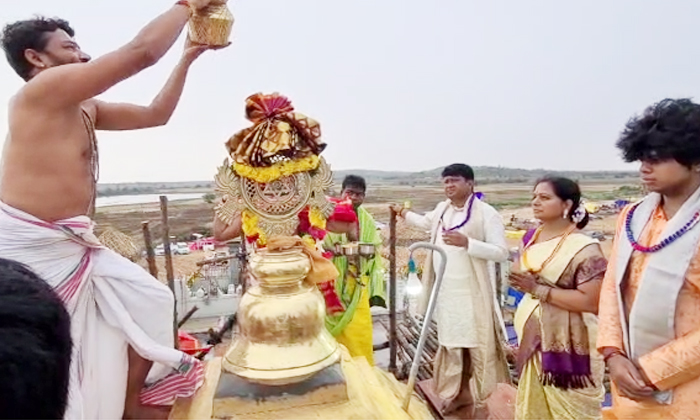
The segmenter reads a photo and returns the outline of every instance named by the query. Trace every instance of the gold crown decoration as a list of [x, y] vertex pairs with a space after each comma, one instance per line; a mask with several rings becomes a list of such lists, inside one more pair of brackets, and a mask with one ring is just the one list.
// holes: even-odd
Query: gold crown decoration
[[192, 42], [199, 44], [214, 46], [224, 46], [228, 44], [230, 39], [234, 22], [234, 17], [226, 4], [226, 0], [218, 0], [211, 5], [204, 13], [196, 12], [192, 15], [189, 21], [189, 35]]
[[232, 160], [226, 159], [215, 177], [216, 191], [221, 198], [215, 207], [216, 214], [224, 223], [230, 223], [234, 217], [242, 217], [243, 231], [248, 239], [264, 246], [266, 239], [275, 236], [295, 236], [300, 223], [299, 214], [308, 210], [310, 226], [325, 230], [325, 220], [333, 213], [334, 204], [327, 199], [325, 193], [332, 185], [332, 173], [330, 167], [319, 154], [325, 149], [325, 144], [320, 139], [320, 126], [316, 121], [295, 111], [287, 98], [276, 93], [265, 95], [259, 93], [249, 97], [246, 102], [246, 116], [254, 125], [235, 134], [226, 144]]
[[318, 168], [312, 173], [306, 172], [299, 172], [292, 175], [284, 176], [264, 184], [236, 174], [227, 158], [215, 176], [216, 190], [222, 197], [215, 207], [216, 214], [224, 223], [231, 223], [234, 218], [244, 213], [243, 226], [247, 237], [256, 236], [248, 226], [255, 224], [265, 239], [276, 235], [289, 236], [295, 235], [299, 222], [297, 216], [305, 207], [311, 205], [325, 220], [333, 213], [334, 205], [325, 198], [325, 193], [332, 185], [332, 172], [324, 159], [320, 159]]

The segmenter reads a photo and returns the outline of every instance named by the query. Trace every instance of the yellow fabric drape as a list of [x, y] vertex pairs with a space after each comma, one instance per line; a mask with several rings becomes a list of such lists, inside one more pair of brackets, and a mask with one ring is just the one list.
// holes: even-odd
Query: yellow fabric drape
[[[372, 367], [374, 365], [373, 348], [373, 324], [369, 301], [369, 293], [368, 288], [365, 284], [362, 288], [360, 300], [351, 320], [341, 333], [336, 337], [337, 341], [345, 346], [353, 357], [363, 356]], [[358, 286], [354, 278], [347, 275], [347, 280], [352, 290]]]
[[[322, 419], [345, 420], [430, 420], [434, 419], [427, 405], [414, 393], [407, 412], [402, 409], [403, 397], [407, 389], [405, 384], [399, 382], [390, 374], [378, 368], [370, 366], [364, 358], [352, 358], [344, 347], [341, 364], [347, 387], [348, 400], [344, 402], [294, 408], [285, 410], [256, 413], [234, 418], [244, 418], [248, 420], [275, 420], [279, 419], [292, 420]], [[193, 397], [178, 400], [174, 406], [169, 418], [173, 420], [190, 420], [211, 419], [214, 396], [221, 372], [221, 359], [217, 358], [208, 362], [205, 371], [205, 383]]]

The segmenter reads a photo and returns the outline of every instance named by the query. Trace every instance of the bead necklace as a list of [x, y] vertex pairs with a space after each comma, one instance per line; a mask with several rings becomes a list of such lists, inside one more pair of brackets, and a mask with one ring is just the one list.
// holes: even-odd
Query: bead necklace
[[527, 252], [531, 246], [535, 244], [543, 228], [541, 227], [538, 228], [533, 236], [524, 248], [522, 256], [522, 261], [526, 271], [536, 274], [540, 273], [546, 265], [550, 263], [562, 246], [565, 240], [577, 227], [574, 225], [567, 229], [561, 237], [554, 250], [538, 269], [534, 269], [529, 265], [527, 257]]
[[632, 246], [635, 250], [644, 253], [652, 253], [657, 252], [671, 244], [681, 237], [696, 225], [700, 219], [700, 211], [696, 212], [688, 222], [674, 233], [670, 235], [657, 244], [648, 247], [640, 244], [635, 240], [631, 225], [634, 214], [637, 208], [641, 202], [634, 205], [627, 214], [625, 222], [625, 227], [627, 238]]
[[459, 224], [453, 227], [449, 228], [445, 228], [444, 217], [444, 211], [440, 220], [442, 227], [443, 232], [451, 232], [460, 229], [467, 224], [470, 219], [472, 212], [473, 205], [476, 195], [472, 194], [469, 200], [468, 205], [467, 213], [465, 219]]

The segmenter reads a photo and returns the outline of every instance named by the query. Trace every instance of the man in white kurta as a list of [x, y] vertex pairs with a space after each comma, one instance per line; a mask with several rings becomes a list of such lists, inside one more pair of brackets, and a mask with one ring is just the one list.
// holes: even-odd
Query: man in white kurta
[[[502, 218], [494, 208], [478, 199], [473, 192], [474, 177], [472, 169], [468, 165], [456, 164], [445, 167], [442, 177], [448, 199], [438, 204], [435, 210], [423, 215], [399, 209], [398, 213], [410, 224], [431, 232], [431, 242], [443, 249], [447, 253], [446, 269], [437, 300], [436, 315], [440, 348], [435, 361], [435, 391], [444, 402], [441, 412], [446, 415], [455, 414], [463, 418], [471, 418], [477, 409], [481, 408], [498, 383], [510, 381], [503, 346], [504, 340], [495, 295], [495, 280], [489, 268], [489, 262], [505, 262], [508, 255]], [[427, 286], [424, 290], [424, 296], [428, 297], [434, 278], [434, 268], [440, 265], [440, 254], [434, 253], [426, 262], [423, 281]]]

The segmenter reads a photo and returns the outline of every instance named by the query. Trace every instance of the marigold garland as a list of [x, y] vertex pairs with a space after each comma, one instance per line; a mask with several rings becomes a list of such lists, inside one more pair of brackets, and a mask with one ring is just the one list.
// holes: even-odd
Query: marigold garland
[[314, 154], [305, 158], [291, 161], [284, 161], [268, 167], [253, 167], [237, 163], [233, 165], [233, 169], [236, 174], [242, 177], [247, 178], [259, 183], [269, 183], [286, 176], [289, 176], [298, 173], [312, 171], [318, 168], [320, 162], [320, 158]]
[[[317, 240], [323, 240], [326, 234], [326, 221], [319, 209], [313, 208], [309, 209], [307, 208], [299, 214], [300, 220], [299, 233], [310, 245], [315, 246]], [[264, 247], [266, 244], [266, 237], [263, 231], [258, 226], [259, 220], [258, 216], [248, 210], [244, 210], [241, 215], [242, 225], [242, 230], [249, 242], [257, 242], [258, 246]]]
[[301, 238], [304, 243], [314, 248], [316, 248], [316, 241], [314, 238], [309, 235], [303, 235], [302, 238]]
[[258, 245], [265, 246], [266, 242], [266, 238], [264, 232], [259, 229], [258, 224], [258, 216], [247, 210], [243, 210], [241, 217], [242, 223], [242, 228], [244, 233], [250, 242], [257, 241]]
[[325, 230], [327, 221], [319, 209], [315, 207], [311, 207], [309, 213], [309, 221], [311, 226], [320, 229]]

